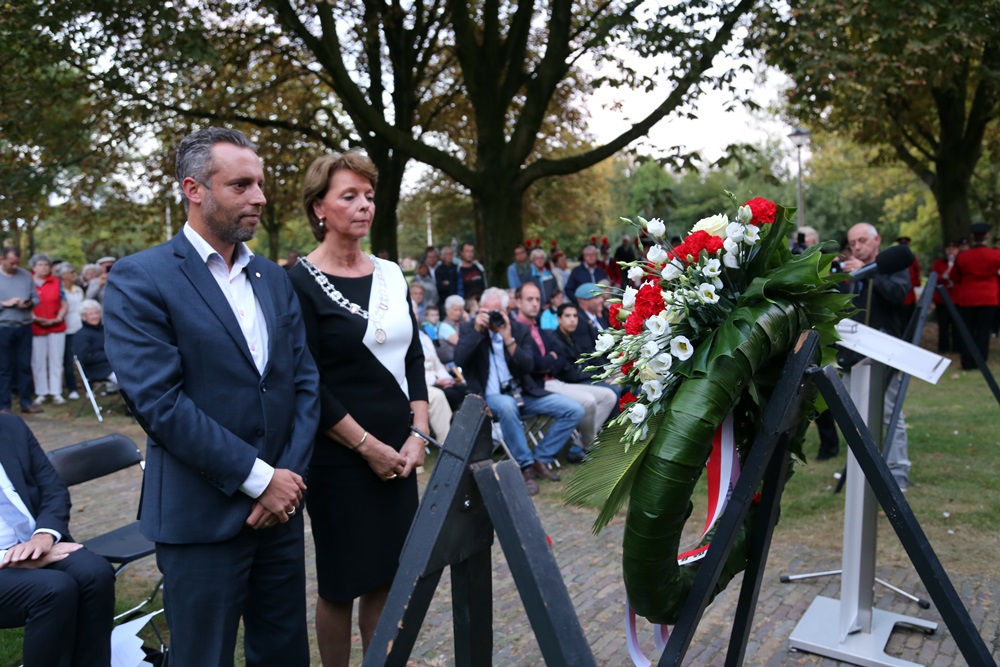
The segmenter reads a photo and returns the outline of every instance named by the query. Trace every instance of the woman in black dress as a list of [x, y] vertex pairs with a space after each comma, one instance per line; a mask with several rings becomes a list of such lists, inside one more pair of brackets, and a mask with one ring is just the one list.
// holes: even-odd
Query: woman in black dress
[[352, 152], [321, 157], [311, 165], [305, 178], [303, 199], [310, 226], [320, 245], [288, 272], [301, 303], [308, 342], [320, 372], [322, 414], [308, 477], [308, 508], [316, 550], [318, 589], [316, 620], [320, 654], [325, 667], [349, 665], [353, 603], [359, 597], [359, 626], [365, 651], [381, 614], [418, 501], [415, 469], [423, 463], [425, 442], [409, 431], [411, 416], [416, 429], [428, 432], [427, 394], [423, 373], [423, 356], [403, 274], [397, 265], [362, 252], [361, 241], [368, 234], [375, 209], [373, 200], [378, 171], [366, 156]]

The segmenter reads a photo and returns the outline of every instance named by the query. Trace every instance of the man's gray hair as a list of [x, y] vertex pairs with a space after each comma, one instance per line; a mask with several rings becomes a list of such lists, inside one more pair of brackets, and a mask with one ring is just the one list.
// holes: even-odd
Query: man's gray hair
[[480, 305], [489, 298], [499, 296], [501, 300], [501, 307], [505, 312], [507, 309], [509, 304], [510, 296], [507, 291], [496, 287], [488, 287], [482, 294], [479, 300]]
[[[189, 177], [207, 186], [216, 169], [212, 161], [212, 148], [217, 144], [226, 143], [257, 152], [257, 146], [244, 134], [240, 131], [226, 128], [210, 127], [193, 132], [182, 139], [176, 151], [176, 174], [179, 184]], [[182, 201], [186, 212], [188, 209], [188, 200], [185, 196]]]
[[540, 248], [536, 248], [531, 251], [530, 256], [530, 260], [534, 260], [536, 256], [540, 256], [546, 259], [549, 258], [545, 250]]
[[54, 272], [59, 278], [68, 273], [76, 270], [72, 263], [64, 261], [57, 266]]

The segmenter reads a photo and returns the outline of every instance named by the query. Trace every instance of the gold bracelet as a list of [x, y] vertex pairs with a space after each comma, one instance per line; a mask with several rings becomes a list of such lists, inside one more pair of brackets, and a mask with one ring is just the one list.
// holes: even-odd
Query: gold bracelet
[[361, 439], [358, 443], [353, 446], [350, 446], [349, 449], [353, 451], [357, 449], [364, 444], [368, 436], [368, 432], [365, 431]]

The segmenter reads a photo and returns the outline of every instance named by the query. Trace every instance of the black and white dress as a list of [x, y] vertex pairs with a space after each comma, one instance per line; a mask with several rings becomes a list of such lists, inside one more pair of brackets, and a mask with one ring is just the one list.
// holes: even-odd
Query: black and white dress
[[[379, 479], [361, 455], [323, 435], [348, 414], [375, 438], [399, 450], [410, 433], [410, 401], [428, 400], [423, 371], [424, 359], [410, 305], [406, 280], [397, 264], [371, 257], [380, 266], [386, 293], [375, 275], [351, 278], [322, 274], [348, 301], [369, 311], [371, 318], [367, 320], [334, 301], [301, 261], [288, 273], [301, 303], [309, 347], [320, 372], [321, 419], [307, 481], [307, 504], [316, 550], [318, 589], [322, 599], [336, 603], [348, 602], [377, 587], [391, 583], [398, 565], [398, 560], [418, 504], [416, 475], [390, 481]], [[378, 316], [379, 302], [387, 302], [388, 309]]]

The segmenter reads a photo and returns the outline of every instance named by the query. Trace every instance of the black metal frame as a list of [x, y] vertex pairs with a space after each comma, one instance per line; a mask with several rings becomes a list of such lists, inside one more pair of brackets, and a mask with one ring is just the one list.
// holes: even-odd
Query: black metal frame
[[380, 666], [405, 667], [445, 565], [451, 567], [454, 634], [456, 667], [480, 667], [491, 664], [493, 655], [491, 546], [496, 532], [547, 666], [590, 667], [596, 664], [520, 472], [514, 461], [493, 462], [490, 423], [485, 402], [478, 396], [468, 396], [455, 417], [449, 436], [444, 444], [407, 539], [389, 596], [363, 663], [364, 667]]
[[1000, 388], [975, 344], [964, 320], [944, 286], [939, 284], [936, 288], [937, 292], [942, 299], [944, 305], [950, 314], [962, 340], [962, 344], [967, 348], [999, 405], [1000, 403]]

